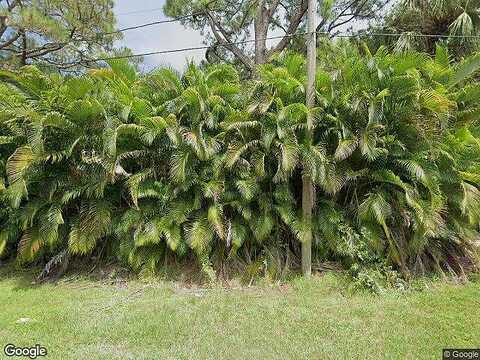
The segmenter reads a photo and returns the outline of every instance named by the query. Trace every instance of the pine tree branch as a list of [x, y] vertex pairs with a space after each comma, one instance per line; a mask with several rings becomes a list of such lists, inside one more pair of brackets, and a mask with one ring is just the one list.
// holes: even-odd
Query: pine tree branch
[[[362, 11], [367, 4], [369, 0], [353, 0], [340, 12], [334, 20], [330, 22], [330, 24], [328, 28], [328, 32], [330, 32], [336, 28], [348, 23], [349, 22], [360, 15]], [[360, 4], [356, 7], [356, 11], [347, 13], [348, 10], [352, 8], [352, 6], [357, 5], [355, 4]], [[348, 17], [349, 18], [338, 23], [335, 23], [339, 20], [344, 17]]]
[[293, 16], [287, 29], [287, 33], [285, 35], [275, 47], [268, 52], [267, 58], [271, 57], [275, 53], [280, 52], [284, 50], [291, 40], [291, 35], [295, 33], [301, 23], [308, 8], [308, 4], [307, 0], [303, 0], [300, 8], [297, 13]]
[[58, 51], [64, 48], [66, 44], [67, 43], [60, 43], [54, 44], [56, 43], [52, 43], [47, 45], [50, 45], [48, 46], [43, 46], [40, 48], [33, 49], [27, 52], [26, 55], [27, 58], [37, 58], [48, 54], [54, 52]]
[[[7, 16], [3, 16], [1, 17], [0, 34], [0, 39], [6, 31], [8, 27], [7, 21], [8, 17]], [[14, 2], [10, 4], [7, 1], [7, 10], [10, 14], [14, 8], [21, 3], [19, 2], [21, 1], [14, 1]]]
[[223, 46], [229, 50], [248, 68], [253, 71], [255, 67], [254, 63], [250, 60], [248, 56], [246, 56], [240, 48], [233, 44], [228, 33], [214, 17], [210, 11], [206, 8], [206, 12], [210, 26], [212, 30], [213, 34], [218, 42]]
[[[244, 14], [242, 20], [240, 22], [240, 26], [239, 24], [238, 28], [242, 28], [246, 25], [247, 19], [248, 19], [250, 14], [250, 10], [254, 4], [254, 2], [249, 2], [249, 4], [247, 8], [244, 12]], [[243, 5], [243, 2], [242, 3]]]
[[20, 39], [21, 33], [17, 33], [5, 42], [4, 43], [0, 43], [0, 49], [6, 48], [7, 47], [14, 43], [19, 37]]
[[267, 11], [268, 13], [268, 17], [271, 18], [275, 13], [281, 1], [282, 0], [274, 0], [274, 1], [270, 7]]

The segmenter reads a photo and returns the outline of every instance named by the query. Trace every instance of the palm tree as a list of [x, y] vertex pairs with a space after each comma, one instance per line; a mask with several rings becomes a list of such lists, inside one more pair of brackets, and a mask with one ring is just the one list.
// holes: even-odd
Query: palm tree
[[[464, 184], [459, 170], [450, 160], [457, 156], [443, 142], [452, 129], [459, 128], [451, 116], [478, 111], [472, 102], [472, 108], [457, 112], [457, 108], [464, 105], [460, 102], [455, 88], [474, 73], [479, 65], [476, 57], [467, 60], [456, 68], [451, 67], [448, 55], [443, 48], [438, 48], [436, 58], [432, 60], [419, 53], [408, 53], [393, 56], [381, 48], [373, 55], [350, 57], [340, 69], [335, 84], [335, 112], [327, 118], [331, 123], [330, 142], [336, 143], [335, 157], [339, 164], [347, 167], [347, 183], [338, 201], [356, 216], [361, 233], [367, 234], [366, 241], [406, 273], [411, 269], [422, 271], [433, 267], [437, 270], [460, 266], [459, 257], [469, 252], [472, 237], [463, 236], [456, 228], [459, 222], [464, 223], [466, 219], [476, 213], [476, 199], [478, 188], [473, 184]], [[454, 198], [461, 198], [464, 203], [472, 204], [472, 208], [455, 203]]]
[[[135, 124], [124, 125], [119, 129], [117, 141], [126, 136], [133, 136], [139, 140], [138, 147], [127, 149], [119, 155], [120, 159], [141, 158], [140, 166], [136, 163], [132, 168], [132, 174], [127, 183], [132, 202], [135, 207], [127, 212], [119, 229], [125, 251], [129, 254], [129, 260], [139, 266], [144, 265], [146, 249], [150, 248], [148, 264], [155, 268], [161, 257], [166, 252], [165, 244], [179, 255], [185, 254], [188, 245], [195, 251], [204, 266], [208, 267], [208, 257], [215, 237], [225, 241], [227, 228], [221, 197], [224, 191], [225, 178], [219, 167], [218, 154], [222, 145], [217, 130], [220, 122], [230, 110], [229, 100], [234, 98], [239, 89], [239, 76], [233, 68], [225, 66], [216, 66], [204, 73], [191, 64], [183, 77], [168, 69], [157, 70], [145, 78], [139, 86], [139, 92], [147, 96], [153, 105], [155, 117], [146, 121], [140, 117]], [[231, 83], [225, 86], [225, 80]]]
[[[4, 192], [4, 198], [8, 200], [14, 210], [2, 232], [3, 239], [10, 239], [18, 233], [21, 237], [18, 244], [18, 254], [21, 261], [29, 262], [44, 254], [50, 254], [66, 249], [72, 254], [89, 254], [111, 231], [111, 221], [118, 200], [111, 196], [107, 198], [107, 193], [121, 191], [115, 184], [116, 176], [115, 159], [111, 157], [104, 139], [117, 120], [109, 115], [115, 107], [109, 94], [103, 91], [93, 77], [86, 75], [82, 77], [69, 79], [53, 75], [49, 76], [32, 67], [25, 67], [20, 74], [2, 72], [3, 77], [10, 83], [9, 88], [15, 95], [8, 95], [9, 102], [6, 113], [10, 116], [6, 121], [8, 125], [15, 133], [15, 140], [21, 143], [10, 156], [6, 164], [8, 186]], [[21, 97], [24, 101], [19, 103], [11, 102], [14, 97]]]
[[[391, 44], [397, 51], [414, 50], [425, 50], [432, 54], [435, 52], [436, 45], [445, 44], [454, 51], [455, 56], [459, 58], [478, 50], [478, 42], [473, 36], [480, 35], [480, 21], [479, 12], [480, 6], [477, 1], [467, 0], [399, 0], [388, 15], [380, 32], [402, 33], [401, 37], [377, 37], [374, 41], [380, 44]], [[423, 38], [421, 35], [442, 35], [443, 37], [428, 36]]]
[[[20, 262], [47, 262], [46, 270], [74, 255], [113, 254], [136, 269], [155, 270], [171, 257], [197, 260], [208, 277], [242, 265], [249, 277], [262, 270], [274, 277], [298, 262], [299, 246], [308, 231], [313, 230], [315, 261], [336, 260], [368, 266], [379, 263], [394, 266], [406, 275], [431, 271], [461, 273], [466, 266], [474, 266], [478, 252], [480, 206], [479, 85], [472, 81], [480, 66], [478, 54], [455, 64], [446, 49], [437, 46], [435, 57], [415, 52], [391, 53], [382, 47], [372, 54], [367, 46], [357, 47], [342, 41], [323, 45], [316, 78], [317, 109], [305, 108], [305, 59], [297, 54], [284, 54], [258, 69], [259, 78], [243, 82], [234, 68], [226, 64], [199, 68], [191, 64], [182, 75], [166, 67], [141, 76], [126, 62], [116, 61], [76, 78], [43, 73], [32, 67], [24, 67], [21, 73], [0, 72], [0, 203], [5, 204], [0, 211], [0, 256], [17, 250]], [[307, 174], [315, 183], [317, 207], [311, 222], [301, 218], [301, 178]], [[313, 134], [311, 141], [306, 135], [307, 128]]]

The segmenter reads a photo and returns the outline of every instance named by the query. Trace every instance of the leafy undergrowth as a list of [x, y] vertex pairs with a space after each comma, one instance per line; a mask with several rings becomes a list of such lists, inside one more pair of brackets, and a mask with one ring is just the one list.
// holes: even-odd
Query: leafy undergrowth
[[105, 359], [215, 359], [220, 358], [243, 359], [343, 359], [348, 358], [439, 359], [443, 347], [478, 347], [480, 340], [480, 283], [473, 281], [460, 285], [448, 282], [424, 282], [416, 287], [423, 291], [410, 291], [386, 290], [379, 296], [363, 292], [351, 292], [346, 290], [344, 278], [333, 274], [316, 276], [309, 280], [297, 278], [281, 285], [267, 285], [244, 287], [236, 285], [205, 287], [188, 283], [150, 279], [142, 281], [124, 276], [110, 275], [98, 280], [70, 274], [55, 284], [34, 285], [32, 272], [21, 272], [7, 267], [0, 270], [0, 340], [20, 346], [39, 344], [47, 347], [50, 359], [100, 358]]

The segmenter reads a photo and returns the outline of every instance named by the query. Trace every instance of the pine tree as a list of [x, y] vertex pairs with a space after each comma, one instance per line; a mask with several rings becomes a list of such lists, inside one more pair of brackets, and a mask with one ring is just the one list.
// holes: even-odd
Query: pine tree
[[88, 59], [102, 52], [111, 50], [114, 40], [118, 39], [120, 35], [116, 34], [104, 36], [100, 34], [114, 31], [116, 21], [113, 12], [113, 0], [95, 0], [83, 1], [71, 0], [65, 1], [61, 0], [1, 0], [0, 5], [0, 58], [4, 66], [14, 67], [33, 63], [52, 68], [67, 70], [73, 70], [77, 64], [86, 64]]

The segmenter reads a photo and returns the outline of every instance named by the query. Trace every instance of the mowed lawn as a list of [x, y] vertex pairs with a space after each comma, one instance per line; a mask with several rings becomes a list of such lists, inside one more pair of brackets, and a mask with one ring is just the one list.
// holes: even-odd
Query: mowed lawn
[[435, 283], [425, 290], [405, 293], [391, 291], [379, 296], [345, 293], [337, 278], [331, 275], [305, 280], [299, 279], [280, 287], [267, 286], [235, 289], [215, 288], [208, 289], [184, 288], [177, 283], [162, 282], [144, 283], [135, 281], [114, 283], [107, 285], [101, 282], [78, 280], [52, 285], [35, 286], [19, 275], [0, 273], [0, 330], [1, 348], [10, 343], [20, 346], [40, 344], [48, 348], [48, 359], [339, 359], [441, 359], [441, 349], [447, 347], [480, 348], [480, 286], [479, 282], [462, 285]]

